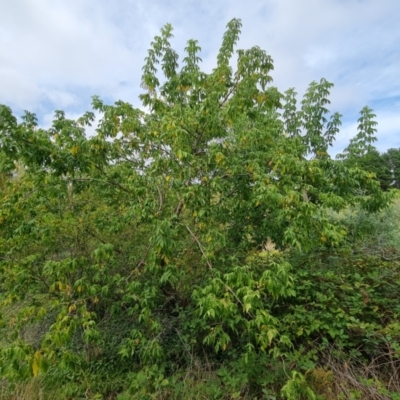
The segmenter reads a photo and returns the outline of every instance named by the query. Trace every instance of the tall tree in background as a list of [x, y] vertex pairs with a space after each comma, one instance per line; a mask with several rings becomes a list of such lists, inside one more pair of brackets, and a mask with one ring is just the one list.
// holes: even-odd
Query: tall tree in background
[[369, 107], [364, 107], [360, 114], [358, 129], [358, 133], [350, 142], [348, 146], [337, 158], [343, 160], [349, 166], [357, 166], [366, 171], [373, 172], [380, 183], [382, 189], [387, 190], [391, 188], [399, 188], [400, 176], [399, 170], [400, 164], [400, 149], [391, 149], [381, 155], [373, 144], [377, 139], [375, 135], [377, 122], [373, 120], [376, 116]]
[[386, 153], [382, 154], [376, 149], [371, 149], [358, 160], [358, 164], [363, 170], [368, 171], [375, 173], [377, 179], [380, 183], [382, 189], [387, 190], [394, 187], [393, 184], [394, 180], [393, 177], [392, 168]]
[[395, 188], [400, 189], [400, 149], [397, 149], [391, 148], [383, 154], [383, 160], [384, 160], [387, 167], [390, 170], [391, 174], [391, 181], [390, 183], [391, 187]]

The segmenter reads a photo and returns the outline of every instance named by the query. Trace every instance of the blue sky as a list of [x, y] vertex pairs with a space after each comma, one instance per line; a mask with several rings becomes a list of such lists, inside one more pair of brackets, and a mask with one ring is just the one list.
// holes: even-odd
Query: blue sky
[[79, 115], [90, 108], [90, 97], [95, 94], [110, 102], [120, 99], [139, 106], [141, 67], [151, 40], [165, 23], [170, 22], [175, 27], [173, 45], [182, 56], [188, 38], [198, 39], [202, 49], [203, 68], [208, 71], [214, 68], [216, 56], [227, 21], [235, 17], [241, 18], [243, 25], [239, 49], [259, 45], [274, 58], [273, 84], [283, 91], [293, 86], [301, 95], [310, 82], [323, 77], [336, 84], [331, 93], [331, 112], [338, 111], [343, 114], [343, 125], [332, 153], [341, 150], [356, 132], [358, 113], [365, 104], [371, 106], [377, 115], [378, 127], [378, 149], [382, 151], [392, 147], [400, 147], [400, 0], [205, 0], [112, 0], [2, 0], [0, 4], [0, 103], [9, 105], [18, 116], [25, 109], [36, 113], [43, 125], [49, 125], [55, 109], [64, 109], [72, 118]]

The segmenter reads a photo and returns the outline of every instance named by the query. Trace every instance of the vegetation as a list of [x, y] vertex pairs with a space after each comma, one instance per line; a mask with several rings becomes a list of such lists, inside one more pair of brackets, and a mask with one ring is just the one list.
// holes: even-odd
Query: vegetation
[[[396, 149], [392, 148], [384, 153], [379, 153], [375, 147], [370, 146], [364, 153], [354, 157], [349, 157], [345, 162], [358, 166], [363, 169], [374, 173], [383, 190], [396, 189], [400, 189], [400, 149]], [[339, 159], [342, 155], [338, 155]]]
[[[152, 43], [143, 70], [141, 99], [146, 112], [121, 101], [109, 106], [94, 96], [92, 111], [73, 121], [57, 110], [52, 126], [46, 130], [39, 127], [35, 115], [27, 112], [19, 123], [7, 106], [0, 106], [1, 184], [0, 225], [0, 287], [1, 291], [0, 388], [3, 398], [182, 399], [281, 399], [399, 398], [400, 280], [399, 272], [398, 203], [389, 207], [394, 191], [382, 191], [374, 173], [359, 160], [374, 149], [374, 115], [367, 106], [361, 112], [358, 133], [338, 160], [330, 157], [328, 151], [341, 125], [338, 112], [328, 119], [329, 81], [312, 82], [298, 107], [293, 88], [282, 94], [271, 85], [272, 58], [258, 47], [233, 52], [240, 33], [240, 20], [229, 22], [213, 72], [201, 72], [198, 42], [189, 39], [182, 67], [178, 68], [178, 54], [171, 48], [172, 26], [166, 25]], [[88, 137], [84, 131], [95, 119], [95, 112], [101, 116], [94, 136]]]

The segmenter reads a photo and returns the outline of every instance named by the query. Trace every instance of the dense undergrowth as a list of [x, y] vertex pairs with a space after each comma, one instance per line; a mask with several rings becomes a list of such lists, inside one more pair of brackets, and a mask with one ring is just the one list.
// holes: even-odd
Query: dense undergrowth
[[84, 130], [96, 119], [92, 111], [75, 120], [67, 119], [64, 113], [57, 110], [52, 126], [46, 130], [39, 127], [34, 114], [26, 113], [20, 123], [7, 106], [0, 106], [1, 179], [0, 230], [0, 392], [3, 399], [271, 399], [399, 399], [400, 335], [399, 204], [393, 191], [383, 192], [374, 174], [362, 167], [361, 158], [373, 149], [375, 118], [368, 106], [361, 111], [357, 135], [336, 161], [327, 153], [340, 126], [340, 114], [327, 119], [330, 82], [312, 82], [299, 106], [292, 88], [283, 94], [270, 85], [273, 60], [261, 49], [238, 50], [235, 70], [231, 65], [241, 25], [239, 20], [230, 21], [213, 72], [201, 73], [198, 42], [189, 40], [182, 68], [178, 70], [178, 55], [170, 46], [172, 28], [168, 24], [152, 44], [143, 70], [141, 99], [147, 112], [120, 101], [108, 106], [95, 96], [92, 105], [100, 119], [94, 135], [88, 138]]
[[[158, 334], [165, 354], [148, 354], [144, 360], [134, 354], [125, 354], [122, 340], [142, 340], [131, 336], [137, 321], [122, 311], [106, 314], [98, 321], [100, 336], [95, 344], [85, 344], [83, 329], [77, 329], [70, 341], [62, 350], [71, 356], [56, 367], [46, 366], [46, 373], [30, 379], [28, 372], [20, 383], [3, 380], [1, 391], [3, 399], [82, 398], [155, 399], [251, 399], [255, 398], [326, 399], [398, 399], [400, 391], [400, 237], [398, 227], [400, 223], [400, 205], [398, 200], [389, 209], [371, 216], [357, 209], [331, 215], [332, 220], [339, 219], [347, 228], [346, 244], [331, 248], [321, 247], [307, 254], [289, 250], [285, 256], [290, 260], [292, 285], [296, 288], [292, 296], [279, 300], [271, 300], [265, 305], [279, 333], [279, 342], [273, 349], [260, 352], [255, 349], [243, 356], [242, 337], [236, 336], [223, 351], [215, 353], [204, 341], [204, 332], [201, 328], [201, 321], [190, 318], [196, 305], [189, 298], [184, 305], [175, 305], [173, 310], [166, 303], [156, 311], [162, 326]], [[41, 321], [22, 324], [19, 330], [19, 341], [38, 349], [50, 325], [56, 322], [58, 314], [49, 311]], [[34, 298], [30, 298], [4, 308], [1, 332], [2, 347], [16, 339], [9, 336], [9, 326]], [[262, 261], [282, 256], [270, 242], [258, 255]], [[47, 299], [42, 299], [42, 307], [53, 307]], [[17, 370], [25, 367], [20, 361]], [[211, 329], [218, 329], [217, 323]]]

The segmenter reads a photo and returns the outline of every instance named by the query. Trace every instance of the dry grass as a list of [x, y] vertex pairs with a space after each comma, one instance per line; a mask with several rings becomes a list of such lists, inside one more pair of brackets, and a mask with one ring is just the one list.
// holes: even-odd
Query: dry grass
[[332, 351], [327, 354], [324, 361], [324, 367], [311, 371], [307, 374], [307, 378], [316, 394], [327, 400], [345, 400], [349, 399], [353, 400], [357, 399], [364, 400], [400, 400], [400, 358], [394, 356], [394, 352], [389, 347], [386, 351], [382, 351], [380, 355], [375, 357], [371, 362], [367, 364], [356, 358], [349, 358], [345, 361], [334, 356]]
[[0, 399], [3, 400], [53, 400], [60, 399], [53, 394], [43, 390], [43, 386], [41, 380], [37, 379], [32, 379], [27, 382], [17, 385], [12, 391], [4, 385], [2, 387], [0, 384]]

